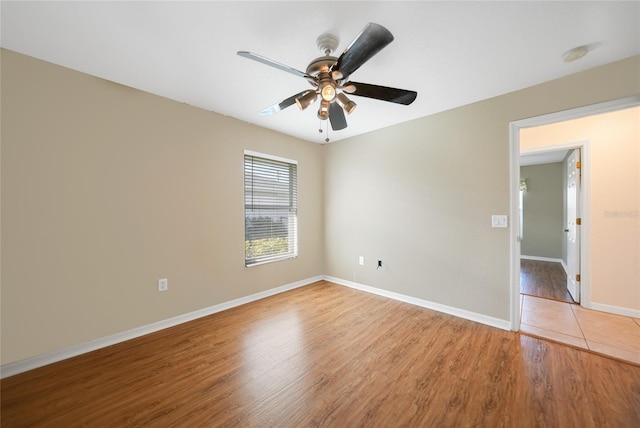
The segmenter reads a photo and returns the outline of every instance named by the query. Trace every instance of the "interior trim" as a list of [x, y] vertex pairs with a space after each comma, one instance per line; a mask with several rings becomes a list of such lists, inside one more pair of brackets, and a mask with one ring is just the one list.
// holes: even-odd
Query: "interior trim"
[[591, 305], [591, 309], [603, 312], [611, 313], [612, 314], [630, 317], [636, 318], [640, 318], [640, 310], [616, 306], [594, 302], [592, 300]]
[[58, 350], [17, 361], [0, 366], [0, 379], [11, 376], [93, 351], [152, 333], [235, 307], [320, 281], [325, 280], [344, 286], [440, 312], [505, 330], [509, 330], [509, 321], [405, 295], [329, 276], [322, 275], [299, 281], [257, 293], [160, 321]]
[[510, 330], [510, 324], [509, 320], [505, 320], [441, 304], [433, 302], [370, 286], [329, 276], [325, 276], [326, 280], [334, 283], [381, 296], [395, 300], [433, 310], [494, 327], [504, 330]]
[[538, 261], [542, 261], [558, 263], [563, 263], [563, 261], [561, 258], [557, 258], [543, 257], [537, 256], [521, 255], [520, 258], [521, 259]]
[[297, 288], [322, 280], [322, 276], [315, 277], [306, 279], [229, 301], [156, 322], [93, 340], [44, 354], [38, 355], [0, 366], [0, 379], [11, 376], [50, 364], [74, 357], [109, 346], [152, 333], [219, 312]]

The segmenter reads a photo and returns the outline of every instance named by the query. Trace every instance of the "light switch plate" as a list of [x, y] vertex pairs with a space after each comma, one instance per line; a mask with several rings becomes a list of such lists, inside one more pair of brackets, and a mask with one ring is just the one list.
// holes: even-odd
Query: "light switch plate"
[[492, 228], [507, 228], [508, 224], [507, 215], [492, 215]]

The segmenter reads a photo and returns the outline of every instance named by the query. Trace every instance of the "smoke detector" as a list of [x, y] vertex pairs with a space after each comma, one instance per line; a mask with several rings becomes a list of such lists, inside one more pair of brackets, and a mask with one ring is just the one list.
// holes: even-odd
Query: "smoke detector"
[[572, 62], [581, 58], [588, 54], [590, 48], [586, 45], [582, 45], [584, 46], [579, 46], [569, 50], [562, 54], [562, 58], [564, 62]]

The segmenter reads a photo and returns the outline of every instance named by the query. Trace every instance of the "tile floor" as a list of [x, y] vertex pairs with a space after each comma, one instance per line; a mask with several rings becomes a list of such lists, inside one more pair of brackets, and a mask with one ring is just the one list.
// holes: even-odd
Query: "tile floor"
[[636, 364], [640, 365], [640, 319], [585, 309], [578, 305], [525, 295], [521, 295], [521, 332], [559, 342]]

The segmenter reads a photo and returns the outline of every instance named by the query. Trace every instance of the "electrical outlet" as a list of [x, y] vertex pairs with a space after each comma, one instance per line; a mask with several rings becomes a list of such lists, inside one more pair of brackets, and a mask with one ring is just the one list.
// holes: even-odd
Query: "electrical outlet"
[[363, 266], [365, 264], [365, 260], [364, 256], [360, 256], [359, 259], [359, 265]]
[[164, 291], [168, 290], [168, 279], [166, 278], [161, 278], [163, 279], [159, 279], [157, 283], [158, 287], [158, 291]]

